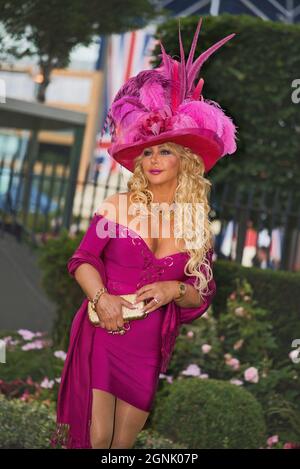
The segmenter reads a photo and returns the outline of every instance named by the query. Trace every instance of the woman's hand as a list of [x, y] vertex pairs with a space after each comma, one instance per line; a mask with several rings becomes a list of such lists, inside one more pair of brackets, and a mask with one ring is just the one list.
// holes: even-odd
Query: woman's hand
[[116, 330], [124, 325], [124, 321], [122, 315], [122, 305], [126, 306], [135, 310], [135, 306], [133, 304], [121, 297], [116, 295], [112, 295], [105, 291], [100, 297], [96, 305], [96, 311], [100, 321], [100, 326], [108, 330]]
[[[152, 299], [145, 306], [143, 310], [145, 312], [151, 312], [168, 303], [172, 301], [174, 297], [178, 296], [178, 281], [161, 281], [159, 282], [155, 282], [151, 284], [145, 285], [136, 291], [137, 296], [136, 299], [136, 303], [145, 300]], [[154, 299], [156, 296], [159, 300], [157, 303]]]

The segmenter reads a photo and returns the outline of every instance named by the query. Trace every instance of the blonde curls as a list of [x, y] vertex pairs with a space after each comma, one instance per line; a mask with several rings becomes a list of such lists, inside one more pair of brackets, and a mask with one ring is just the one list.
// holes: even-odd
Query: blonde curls
[[[191, 209], [189, 213], [189, 221], [182, 227], [182, 231], [179, 236], [184, 239], [186, 248], [183, 251], [178, 245], [179, 238], [176, 236], [177, 230], [176, 226], [174, 236], [176, 245], [178, 250], [189, 253], [189, 259], [185, 266], [184, 272], [188, 276], [195, 276], [196, 278], [194, 285], [203, 300], [203, 295], [208, 294], [208, 284], [212, 278], [213, 274], [210, 263], [206, 255], [207, 251], [213, 246], [211, 223], [209, 219], [210, 206], [208, 201], [211, 188], [211, 182], [204, 177], [205, 166], [202, 159], [187, 148], [169, 141], [163, 145], [174, 154], [180, 157], [180, 167], [178, 177], [178, 184], [176, 188], [174, 201], [179, 210], [179, 220], [182, 215], [181, 211], [183, 206], [188, 203]], [[135, 159], [135, 168], [133, 173], [127, 184], [130, 193], [130, 203], [146, 208], [152, 203], [154, 199], [152, 191], [148, 187], [148, 180], [143, 171], [142, 165], [143, 153]], [[199, 230], [199, 223], [196, 223], [199, 212], [196, 210], [197, 204], [201, 204], [201, 213], [202, 219], [201, 230]], [[190, 243], [198, 248], [187, 248]], [[204, 269], [204, 274], [200, 269], [201, 265]], [[184, 214], [186, 218], [186, 212]]]

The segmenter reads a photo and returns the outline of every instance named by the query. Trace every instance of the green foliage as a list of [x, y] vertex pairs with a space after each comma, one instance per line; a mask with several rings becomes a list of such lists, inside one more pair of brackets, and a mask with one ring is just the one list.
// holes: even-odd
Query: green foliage
[[226, 310], [226, 305], [228, 297], [236, 288], [236, 281], [245, 279], [251, 286], [253, 293], [253, 300], [262, 308], [266, 310], [266, 314], [265, 319], [272, 325], [276, 335], [277, 348], [273, 352], [274, 359], [280, 361], [284, 355], [285, 358], [291, 349], [291, 343], [293, 339], [300, 337], [299, 307], [300, 301], [300, 273], [281, 271], [273, 271], [269, 269], [264, 269], [244, 267], [235, 262], [230, 262], [223, 260], [219, 260], [215, 263], [214, 270], [214, 274], [217, 285], [217, 294], [214, 301], [214, 313], [217, 319], [221, 318]]
[[195, 378], [175, 380], [169, 388], [169, 396], [159, 400], [155, 408], [152, 422], [155, 430], [167, 437], [184, 444], [189, 448], [195, 449], [222, 448], [239, 449], [258, 448], [264, 443], [266, 435], [266, 429], [261, 406], [249, 392], [232, 384], [216, 380], [203, 380]]
[[273, 333], [273, 324], [267, 320], [268, 312], [262, 308], [259, 307], [252, 297], [253, 292], [249, 283], [245, 280], [242, 282], [237, 278], [237, 289], [228, 297], [226, 312], [220, 315], [218, 323], [219, 334], [223, 335], [227, 338], [224, 344], [224, 352], [232, 351], [237, 341], [242, 341], [242, 346], [235, 352], [241, 361], [251, 363], [270, 358], [271, 354], [278, 348]]
[[42, 284], [47, 294], [57, 305], [57, 313], [52, 332], [53, 345], [62, 350], [67, 350], [70, 329], [72, 320], [75, 313], [84, 297], [82, 290], [74, 279], [68, 274], [67, 267], [67, 262], [77, 248], [82, 237], [82, 233], [74, 238], [69, 237], [67, 231], [63, 230], [62, 234], [56, 239], [50, 239], [45, 246], [42, 246], [39, 251], [39, 264], [43, 272], [42, 280]]
[[29, 376], [35, 381], [40, 381], [45, 377], [52, 379], [60, 376], [62, 365], [62, 361], [53, 355], [54, 351], [52, 348], [41, 350], [29, 350], [25, 352], [18, 348], [7, 352], [6, 357], [7, 362], [5, 366], [1, 366], [1, 379], [8, 381], [16, 379], [25, 379]]
[[0, 445], [1, 449], [31, 449], [29, 448], [41, 449], [50, 448], [50, 436], [55, 427], [55, 417], [54, 413], [49, 413], [48, 407], [35, 402], [28, 404], [16, 399], [9, 400], [0, 395]]
[[5, 365], [1, 367], [1, 379], [8, 381], [18, 378], [21, 379], [26, 379], [29, 375], [32, 379], [37, 381], [42, 379], [46, 376], [51, 379], [60, 376], [62, 365], [62, 360], [54, 356], [56, 349], [52, 347], [52, 343], [50, 339], [44, 335], [39, 340], [43, 341], [43, 348], [39, 348], [30, 350], [22, 350], [23, 346], [34, 342], [38, 338], [34, 338], [31, 340], [23, 340], [18, 332], [1, 330], [0, 339], [10, 336], [12, 340], [17, 342], [13, 345], [8, 344], [6, 347], [6, 361]]
[[[0, 394], [4, 395], [8, 398], [19, 398], [24, 401], [28, 402], [37, 401], [42, 402], [53, 408], [56, 404], [57, 394], [64, 361], [63, 359], [54, 355], [57, 350], [53, 348], [51, 340], [44, 334], [38, 337], [33, 337], [25, 340], [19, 333], [12, 331], [1, 331], [0, 339], [6, 339], [6, 362], [1, 367]], [[26, 349], [26, 347], [36, 346], [38, 348]]]
[[[256, 365], [260, 373], [261, 377], [256, 385], [250, 384], [253, 393], [263, 404], [266, 417], [268, 421], [268, 429], [276, 426], [277, 432], [281, 430], [283, 434], [293, 438], [300, 438], [300, 384], [299, 367], [292, 363], [288, 356], [290, 349], [285, 350], [285, 354], [279, 357], [276, 330], [268, 317], [267, 311], [257, 306], [257, 302], [253, 300], [253, 291], [249, 283], [244, 280], [243, 282], [237, 281], [237, 288], [228, 299], [226, 313], [219, 316], [219, 330], [224, 337], [224, 353], [234, 352], [235, 357], [243, 364], [242, 369]], [[241, 340], [241, 346], [235, 350], [235, 345]], [[274, 404], [277, 400], [278, 405]]]
[[[8, 399], [0, 394], [0, 445], [1, 449], [50, 449], [50, 438], [55, 429], [55, 413], [53, 409], [51, 410], [45, 405], [35, 402], [26, 403], [16, 399]], [[160, 435], [152, 429], [140, 431], [133, 449], [159, 449], [186, 448], [181, 444], [172, 442], [171, 440]]]
[[163, 437], [158, 433], [150, 429], [141, 431], [138, 435], [137, 439], [134, 445], [133, 449], [184, 449], [185, 445], [177, 443], [172, 442], [170, 439]]
[[1, 19], [6, 31], [16, 40], [22, 39], [28, 41], [26, 49], [13, 50], [18, 57], [31, 55], [37, 53], [42, 61], [48, 60], [48, 64], [64, 67], [69, 63], [69, 55], [72, 49], [79, 44], [87, 46], [99, 35], [124, 32], [138, 28], [157, 16], [155, 10], [148, 0], [127, 0], [126, 4], [117, 0], [112, 0], [108, 3], [104, 3], [97, 0], [90, 0], [86, 2], [79, 0], [66, 0], [62, 3], [58, 0], [52, 0], [46, 3], [41, 0], [29, 0], [8, 2], [0, 0], [0, 7], [2, 12]]
[[[217, 318], [209, 311], [191, 325], [183, 327], [177, 340], [172, 360], [168, 371], [174, 379], [181, 377], [181, 373], [191, 364], [198, 366], [201, 374], [208, 374], [209, 378], [228, 380], [236, 380], [255, 396], [262, 406], [269, 434], [279, 434], [284, 441], [300, 441], [300, 383], [299, 364], [292, 363], [289, 355], [290, 349], [283, 351], [279, 361], [277, 334], [276, 327], [270, 324], [268, 311], [258, 307], [253, 298], [253, 292], [249, 283], [245, 281], [237, 281], [237, 287], [230, 295], [223, 313]], [[250, 381], [244, 373], [251, 368], [257, 370], [258, 377], [257, 381]], [[206, 344], [211, 346], [210, 352], [204, 352], [202, 348]]]
[[[223, 356], [223, 345], [220, 339], [217, 326], [217, 322], [212, 313], [212, 307], [204, 315], [189, 325], [182, 326], [180, 335], [176, 338], [176, 343], [172, 358], [169, 365], [168, 371], [173, 377], [178, 377], [182, 371], [190, 364], [195, 363], [211, 377], [217, 378], [222, 376], [224, 380], [232, 377], [232, 373], [225, 367], [224, 360], [219, 358]], [[208, 344], [212, 347], [208, 355], [202, 352], [202, 346]]]
[[[30, 56], [37, 56], [44, 78], [39, 90], [38, 97], [39, 101], [45, 101], [45, 91], [50, 81], [51, 71], [55, 68], [65, 68], [69, 64], [71, 53], [75, 47], [79, 45], [88, 46], [100, 35], [123, 32], [142, 27], [159, 14], [148, 0], [127, 0], [123, 2], [112, 0], [108, 2], [100, 2], [96, 0], [91, 0], [87, 2], [80, 0], [51, 0], [47, 2], [40, 0], [18, 0], [10, 1], [0, 0], [1, 22], [3, 32], [0, 38], [0, 48], [2, 57], [8, 58], [15, 57], [19, 59]], [[5, 39], [8, 34], [11, 39], [8, 43]]]

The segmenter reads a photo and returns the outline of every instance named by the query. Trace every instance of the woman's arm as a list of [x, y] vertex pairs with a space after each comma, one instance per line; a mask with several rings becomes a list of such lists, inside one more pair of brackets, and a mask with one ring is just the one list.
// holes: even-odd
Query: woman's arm
[[[191, 322], [197, 317], [203, 314], [208, 308], [216, 291], [216, 285], [213, 277], [208, 283], [208, 292], [204, 295], [204, 299], [200, 298], [198, 290], [193, 286], [196, 281], [196, 276], [188, 276], [184, 282], [187, 286], [186, 292], [184, 296], [181, 300], [174, 300], [178, 295], [178, 280], [168, 280], [156, 282], [143, 286], [136, 291], [136, 303], [143, 300], [150, 300], [143, 308], [145, 312], [153, 312], [157, 307], [157, 303], [155, 303], [155, 296], [161, 299], [161, 304], [164, 305], [172, 302], [179, 310], [181, 321], [182, 323]], [[205, 254], [210, 264], [212, 264], [212, 257], [213, 251], [212, 249]], [[204, 264], [200, 269], [205, 273]]]
[[[98, 236], [97, 229], [97, 223], [102, 219], [101, 215], [95, 213], [90, 223], [90, 224], [77, 248], [73, 254], [69, 259], [67, 263], [67, 267], [69, 274], [77, 280], [78, 277], [74, 275], [82, 264], [88, 264], [93, 267], [94, 275], [96, 275], [99, 282], [100, 282], [105, 286], [106, 280], [105, 268], [101, 256], [104, 249], [110, 239], [108, 232], [103, 236]], [[81, 273], [79, 278], [82, 278]]]
[[[98, 289], [107, 285], [105, 266], [101, 257], [103, 251], [110, 239], [109, 232], [107, 228], [108, 222], [102, 215], [95, 213], [91, 222], [77, 249], [68, 261], [67, 267], [70, 275], [74, 277], [86, 295], [93, 299]], [[100, 320], [100, 326], [110, 330], [114, 330], [118, 327], [122, 327], [124, 323], [121, 312], [122, 304], [130, 308], [135, 308], [132, 304], [123, 298], [105, 292], [100, 297], [96, 306], [96, 310]]]
[[[90, 264], [98, 272], [99, 276], [96, 276], [97, 281], [101, 283], [103, 287], [106, 286], [106, 277], [104, 265], [102, 259], [102, 254], [107, 244], [110, 240], [109, 225], [107, 218], [103, 214], [107, 207], [115, 207], [118, 199], [118, 194], [115, 194], [108, 197], [101, 203], [99, 208], [94, 214], [89, 226], [84, 235], [77, 249], [68, 261], [68, 268], [69, 274], [79, 280], [81, 284], [83, 275], [75, 276], [75, 271], [84, 263]], [[86, 287], [84, 286], [84, 289], [86, 293]], [[93, 276], [96, 275], [94, 272]]]
[[184, 283], [186, 284], [186, 292], [183, 297], [182, 299], [176, 300], [175, 297], [178, 296], [178, 285], [182, 282], [177, 281], [175, 281], [175, 288], [174, 301], [178, 306], [194, 308], [199, 307], [203, 304], [203, 300], [199, 299], [199, 293], [197, 289], [192, 285], [188, 284], [187, 281], [183, 282]]
[[[91, 264], [87, 263], [82, 263], [76, 270], [74, 276], [77, 282], [87, 297], [91, 298], [95, 297], [97, 291], [105, 286], [100, 274]], [[102, 295], [99, 300], [100, 303]], [[107, 293], [103, 293], [104, 296]]]
[[[102, 219], [101, 215], [95, 213], [80, 243], [75, 251], [68, 261], [67, 268], [70, 275], [75, 278], [75, 279], [88, 298], [93, 298], [98, 290], [106, 285], [106, 278], [105, 269], [101, 255], [105, 247], [110, 240], [109, 235], [100, 238], [97, 233], [97, 223]], [[105, 292], [100, 298], [100, 301]]]

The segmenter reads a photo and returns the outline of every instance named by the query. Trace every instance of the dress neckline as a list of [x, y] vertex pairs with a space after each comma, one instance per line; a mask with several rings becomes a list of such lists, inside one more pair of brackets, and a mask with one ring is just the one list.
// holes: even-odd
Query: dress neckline
[[120, 223], [112, 220], [102, 215], [95, 212], [96, 217], [101, 217], [126, 229], [131, 232], [143, 242], [148, 251], [156, 261], [159, 261], [164, 260], [171, 257], [175, 257], [179, 255], [189, 256], [187, 255], [190, 255], [186, 252], [178, 252], [167, 255], [163, 257], [157, 257], [146, 242], [143, 237], [140, 236], [136, 231], [132, 229], [127, 226]]

